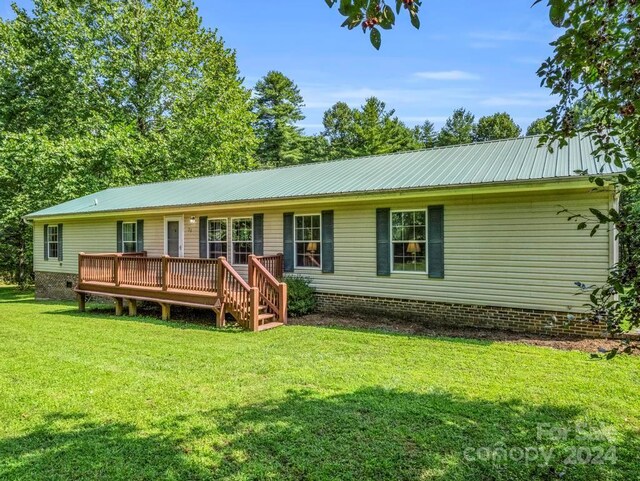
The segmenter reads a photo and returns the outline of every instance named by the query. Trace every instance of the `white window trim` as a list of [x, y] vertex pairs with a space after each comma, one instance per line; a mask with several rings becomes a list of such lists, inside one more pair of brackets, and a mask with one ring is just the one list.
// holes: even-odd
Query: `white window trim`
[[164, 255], [168, 255], [168, 231], [167, 226], [168, 222], [173, 221], [179, 221], [179, 257], [184, 257], [184, 216], [165, 216], [163, 221], [164, 239]]
[[[227, 245], [227, 256], [229, 252], [229, 244], [231, 235], [229, 235], [230, 227], [229, 218], [224, 218], [208, 218], [207, 221], [207, 258], [210, 258], [210, 243], [213, 241], [209, 241], [208, 234], [209, 236], [209, 222], [222, 221], [226, 222], [227, 234], [227, 239], [225, 242]], [[252, 234], [253, 237], [253, 231]]]
[[135, 225], [135, 237], [134, 241], [125, 241], [128, 242], [135, 242], [136, 246], [136, 250], [135, 248], [133, 252], [137, 252], [137, 243], [138, 237], [137, 222], [135, 221], [123, 221], [122, 224], [122, 235], [121, 244], [120, 249], [121, 247], [121, 252], [125, 253], [126, 252], [124, 247], [125, 243], [124, 234], [124, 226], [127, 224], [131, 224]]
[[248, 261], [245, 265], [244, 263], [238, 264], [235, 263], [235, 242], [245, 242], [243, 241], [234, 241], [234, 233], [233, 222], [236, 220], [251, 220], [251, 254], [255, 253], [254, 252], [254, 223], [253, 216], [243, 216], [239, 217], [234, 217], [230, 218], [230, 225], [229, 223], [230, 231], [230, 237], [229, 241], [231, 244], [231, 249], [227, 251], [230, 252], [231, 256], [230, 262], [232, 265], [236, 265], [243, 266], [248, 265]]
[[[306, 214], [294, 214], [294, 269], [301, 269], [322, 270], [322, 215], [319, 213], [310, 213]], [[297, 236], [296, 219], [299, 217], [307, 217], [309, 216], [318, 216], [320, 220], [320, 238], [319, 243], [320, 251], [319, 249], [320, 266], [316, 267], [310, 266], [297, 266], [297, 245], [298, 241]]]
[[[390, 253], [390, 263], [391, 268], [390, 272], [393, 274], [423, 275], [428, 272], [428, 209], [396, 209], [394, 210], [390, 210], [389, 217], [389, 238], [391, 246]], [[394, 270], [394, 251], [393, 247], [394, 243], [393, 239], [393, 213], [397, 213], [400, 212], [425, 212], [425, 271], [406, 271], [402, 270], [400, 271]], [[402, 241], [397, 241], [395, 243], [398, 243]]]
[[[47, 245], [47, 260], [59, 260], [59, 245], [60, 247], [59, 238], [59, 228], [57, 224], [55, 225], [47, 225], [47, 240], [46, 238]], [[56, 230], [56, 237], [57, 239], [55, 243], [57, 247], [58, 252], [56, 256], [51, 256], [51, 244], [55, 242], [50, 242], [50, 236], [49, 232], [51, 228]]]

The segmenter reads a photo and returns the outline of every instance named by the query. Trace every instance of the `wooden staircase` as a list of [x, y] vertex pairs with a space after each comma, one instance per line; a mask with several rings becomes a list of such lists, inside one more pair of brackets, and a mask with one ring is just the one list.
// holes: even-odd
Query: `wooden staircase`
[[249, 259], [248, 272], [249, 270], [248, 282], [243, 279], [228, 262], [224, 257], [218, 258], [219, 267], [217, 292], [220, 300], [214, 307], [217, 319], [217, 324], [220, 328], [225, 325], [225, 313], [231, 314], [242, 327], [254, 331], [261, 331], [284, 325], [287, 321], [287, 284], [280, 281], [263, 265], [263, 259], [267, 259], [268, 265], [273, 263], [271, 258], [276, 256], [262, 257], [251, 255]]

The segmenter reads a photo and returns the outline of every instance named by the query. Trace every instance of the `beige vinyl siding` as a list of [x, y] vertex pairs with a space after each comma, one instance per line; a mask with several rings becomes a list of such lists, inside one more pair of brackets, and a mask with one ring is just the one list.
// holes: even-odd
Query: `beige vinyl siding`
[[[233, 208], [226, 206], [212, 207], [210, 211], [186, 211], [174, 214], [184, 216], [184, 251], [186, 257], [199, 257], [199, 215], [215, 218], [251, 217], [254, 213], [264, 213], [264, 254], [282, 253], [283, 213], [309, 214], [334, 209], [334, 249], [335, 274], [324, 274], [319, 269], [297, 268], [295, 273], [311, 277], [318, 291], [458, 303], [558, 310], [579, 310], [586, 299], [575, 295], [575, 281], [598, 284], [605, 279], [610, 260], [610, 235], [603, 230], [591, 239], [587, 231], [577, 231], [574, 223], [567, 222], [566, 215], [556, 215], [564, 206], [572, 211], [586, 213], [591, 206], [607, 210], [611, 201], [610, 192], [590, 193], [586, 190], [552, 191], [526, 194], [450, 195], [439, 198], [405, 199], [397, 195], [389, 195], [389, 200], [359, 201], [351, 203], [307, 202], [300, 201], [287, 207]], [[425, 208], [429, 205], [445, 205], [445, 279], [431, 279], [424, 273], [393, 273], [387, 277], [376, 276], [376, 208], [407, 209]], [[36, 270], [77, 271], [77, 252], [115, 251], [115, 221], [139, 218], [131, 216], [89, 221], [68, 221], [64, 228], [64, 265], [60, 267], [56, 261], [42, 261], [42, 222], [36, 223]], [[145, 248], [151, 256], [164, 253], [164, 215], [145, 216]], [[237, 266], [238, 271], [246, 276], [246, 266]], [[190, 223], [190, 216], [195, 216], [196, 222]]]

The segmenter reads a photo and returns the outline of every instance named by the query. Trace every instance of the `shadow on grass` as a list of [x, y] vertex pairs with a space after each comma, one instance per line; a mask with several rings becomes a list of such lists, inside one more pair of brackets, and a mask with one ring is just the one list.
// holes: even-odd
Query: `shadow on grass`
[[13, 286], [0, 285], [0, 303], [22, 303], [35, 302], [34, 295], [34, 290], [29, 288], [24, 290], [17, 287]]
[[[582, 447], [592, 450], [611, 447], [603, 438], [585, 441], [578, 435], [575, 423], [582, 411], [578, 407], [549, 405], [533, 406], [517, 402], [496, 402], [462, 398], [441, 392], [422, 394], [375, 387], [326, 398], [318, 398], [309, 393], [293, 393], [283, 400], [256, 405], [233, 412], [228, 416], [212, 414], [223, 419], [219, 427], [231, 441], [216, 448], [223, 450], [224, 460], [218, 471], [222, 477], [245, 479], [341, 479], [355, 480], [368, 479], [410, 480], [423, 479], [566, 479], [607, 479], [610, 473], [619, 469], [637, 479], [640, 474], [640, 467], [632, 464], [637, 458], [638, 439], [628, 436], [617, 449], [618, 464], [593, 464], [571, 465], [564, 463], [574, 449]], [[553, 436], [539, 435], [538, 427], [546, 434], [550, 428], [567, 428], [567, 434]], [[541, 456], [527, 464], [519, 456], [527, 451]], [[550, 453], [548, 464], [541, 458], [542, 453]]]
[[202, 313], [184, 313], [188, 308], [177, 309], [177, 306], [172, 307], [172, 319], [169, 321], [163, 321], [160, 317], [160, 310], [148, 305], [143, 308], [139, 308], [137, 316], [115, 316], [115, 308], [111, 305], [104, 303], [88, 304], [85, 312], [81, 312], [75, 307], [71, 308], [65, 305], [60, 305], [58, 309], [45, 311], [44, 314], [55, 315], [61, 315], [85, 319], [94, 318], [98, 317], [123, 322], [130, 322], [150, 324], [184, 330], [202, 330], [229, 333], [238, 333], [245, 332], [241, 328], [234, 325], [229, 325], [223, 328], [216, 328], [215, 321], [209, 312], [205, 311]]
[[[98, 424], [87, 418], [55, 415], [24, 435], [0, 441], [0, 478], [41, 480], [58, 479], [266, 479], [283, 480], [322, 479], [360, 480], [471, 479], [638, 479], [640, 467], [635, 463], [640, 443], [636, 437], [622, 433], [615, 441], [617, 459], [598, 464], [568, 465], [564, 462], [574, 448], [608, 448], [612, 445], [603, 440], [583, 440], [576, 437], [575, 422], [581, 414], [580, 408], [554, 405], [532, 406], [516, 402], [495, 402], [457, 397], [447, 393], [420, 394], [374, 387], [321, 399], [312, 393], [291, 393], [280, 400], [204, 412], [190, 412], [168, 419], [144, 430], [125, 423]], [[567, 428], [569, 434], [537, 438], [539, 427]], [[551, 452], [548, 464], [539, 457], [526, 462], [518, 457], [526, 449], [531, 453]], [[504, 453], [506, 458], [488, 459], [486, 453]]]
[[49, 415], [42, 424], [24, 435], [0, 441], [0, 480], [31, 480], [102, 479], [107, 480], [179, 478], [182, 473], [192, 473], [203, 479], [206, 473], [194, 465], [190, 466], [179, 450], [179, 446], [166, 433], [154, 434], [141, 432], [132, 424], [117, 422], [99, 424], [82, 415], [58, 414]]

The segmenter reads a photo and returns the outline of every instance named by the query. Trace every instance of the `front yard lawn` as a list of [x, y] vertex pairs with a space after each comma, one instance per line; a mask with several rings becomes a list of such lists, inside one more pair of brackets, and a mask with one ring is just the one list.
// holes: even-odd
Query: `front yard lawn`
[[289, 326], [258, 333], [213, 329], [146, 318], [119, 318], [99, 312], [78, 313], [72, 303], [38, 302], [7, 287], [0, 288], [0, 480], [135, 479], [234, 479], [315, 480], [520, 479], [623, 480], [640, 479], [640, 358], [618, 357], [612, 361], [590, 360], [588, 354], [499, 342], [423, 337], [367, 331], [305, 326]]

